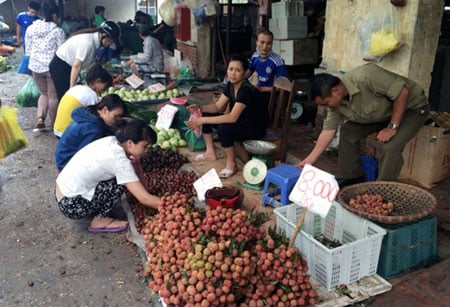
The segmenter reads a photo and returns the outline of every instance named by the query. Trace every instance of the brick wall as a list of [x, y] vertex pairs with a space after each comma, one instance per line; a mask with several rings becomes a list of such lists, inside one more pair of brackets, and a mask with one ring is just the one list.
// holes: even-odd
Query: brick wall
[[181, 41], [177, 41], [177, 48], [182, 54], [182, 59], [188, 59], [192, 64], [194, 71], [197, 71], [197, 47], [189, 44], [187, 44]]

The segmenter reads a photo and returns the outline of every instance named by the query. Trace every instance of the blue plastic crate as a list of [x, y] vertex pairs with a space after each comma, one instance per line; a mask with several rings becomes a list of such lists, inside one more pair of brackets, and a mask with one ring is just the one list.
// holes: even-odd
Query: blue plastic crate
[[429, 216], [419, 221], [405, 224], [396, 225], [390, 224], [377, 224], [385, 229], [387, 233], [383, 239], [377, 272], [381, 276], [386, 279], [390, 279], [405, 273], [411, 269], [415, 269], [428, 266], [434, 263], [438, 260], [437, 251], [437, 218], [434, 216]]

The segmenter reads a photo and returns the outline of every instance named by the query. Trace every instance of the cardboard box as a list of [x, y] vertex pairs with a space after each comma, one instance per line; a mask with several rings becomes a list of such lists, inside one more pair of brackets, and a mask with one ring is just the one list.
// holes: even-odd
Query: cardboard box
[[271, 15], [274, 19], [275, 18], [296, 17], [305, 15], [304, 14], [304, 8], [303, 1], [299, 0], [291, 0], [287, 1], [283, 1], [274, 3], [272, 3], [271, 9], [272, 7]]
[[318, 42], [316, 38], [301, 38], [303, 39], [287, 40], [274, 40], [273, 43], [272, 50], [276, 53], [280, 55], [284, 60], [286, 65], [295, 65], [316, 64], [318, 61]]
[[417, 184], [426, 188], [430, 188], [436, 183], [450, 176], [450, 129], [445, 129], [440, 127], [424, 126], [418, 133], [405, 147], [403, 151], [404, 164], [399, 177], [399, 180]]
[[308, 33], [307, 30], [307, 16], [300, 16], [298, 17], [293, 17], [273, 18], [269, 19], [269, 27], [270, 31], [274, 34], [274, 39], [291, 39], [306, 38]]

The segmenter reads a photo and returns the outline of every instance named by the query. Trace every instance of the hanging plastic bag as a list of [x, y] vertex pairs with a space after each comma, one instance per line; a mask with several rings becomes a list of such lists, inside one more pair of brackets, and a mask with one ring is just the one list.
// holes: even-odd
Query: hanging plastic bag
[[29, 78], [28, 80], [16, 96], [16, 101], [19, 106], [24, 107], [37, 107], [38, 100], [40, 96], [40, 92], [33, 78]]
[[[197, 108], [193, 111], [192, 111], [190, 116], [188, 120], [189, 121], [202, 117], [202, 113], [200, 109], [201, 108]], [[195, 135], [198, 139], [201, 135], [202, 136], [202, 126], [198, 127], [193, 130], [195, 134]]]
[[174, 4], [172, 0], [165, 0], [160, 6], [158, 12], [159, 10], [159, 14], [164, 22], [165, 23], [172, 28], [175, 24], [175, 8]]
[[371, 60], [378, 59], [398, 49], [401, 45], [400, 40], [401, 35], [400, 28], [400, 20], [397, 9], [387, 0], [378, 1], [374, 8], [370, 11], [366, 17], [358, 22], [357, 27], [358, 33], [360, 37], [363, 56], [364, 60]]
[[32, 74], [32, 72], [28, 67], [30, 56], [28, 55], [24, 55], [22, 59], [21, 63], [18, 69], [17, 73], [22, 74], [26, 74], [31, 76]]
[[8, 155], [28, 146], [28, 141], [24, 133], [18, 123], [17, 108], [2, 106], [0, 108], [0, 159], [4, 158]]
[[194, 79], [195, 77], [191, 61], [187, 59], [181, 61], [180, 66], [179, 64], [180, 70], [179, 79], [183, 79], [187, 80]]

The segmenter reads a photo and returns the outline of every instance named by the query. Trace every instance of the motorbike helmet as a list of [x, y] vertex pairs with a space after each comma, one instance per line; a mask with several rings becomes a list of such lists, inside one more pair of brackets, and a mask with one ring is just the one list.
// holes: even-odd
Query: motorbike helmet
[[107, 20], [100, 25], [100, 32], [104, 33], [110, 38], [114, 41], [115, 46], [113, 46], [113, 50], [119, 47], [121, 43], [120, 41], [121, 39], [121, 30], [117, 23], [116, 22]]

